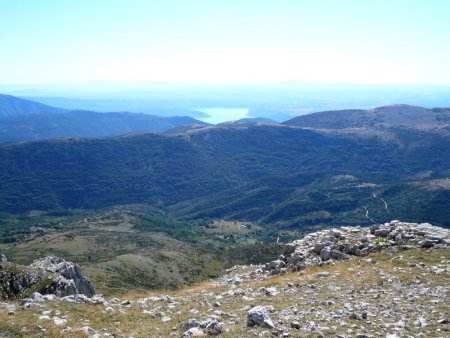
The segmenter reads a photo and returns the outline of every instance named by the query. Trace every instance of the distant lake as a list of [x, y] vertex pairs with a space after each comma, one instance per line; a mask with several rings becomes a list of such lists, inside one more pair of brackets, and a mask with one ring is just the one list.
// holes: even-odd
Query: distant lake
[[215, 124], [234, 120], [238, 120], [244, 118], [248, 118], [252, 116], [247, 115], [249, 111], [249, 108], [235, 108], [213, 107], [209, 108], [197, 108], [194, 110], [200, 111], [209, 115], [209, 117], [199, 118], [197, 119], [205, 122]]

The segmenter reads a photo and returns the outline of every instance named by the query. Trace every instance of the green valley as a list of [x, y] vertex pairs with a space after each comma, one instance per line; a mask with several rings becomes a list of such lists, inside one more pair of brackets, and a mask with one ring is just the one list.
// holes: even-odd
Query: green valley
[[[102, 292], [113, 293], [124, 288], [172, 288], [219, 275], [232, 264], [265, 262], [277, 257], [280, 247], [275, 242], [287, 242], [311, 231], [334, 226], [360, 225], [365, 226], [397, 219], [413, 222], [428, 222], [450, 228], [450, 159], [448, 155], [450, 140], [444, 120], [438, 118], [436, 128], [417, 128], [404, 119], [379, 116], [380, 125], [367, 126], [358, 119], [351, 126], [326, 124], [322, 129], [298, 126], [303, 121], [300, 117], [283, 125], [269, 122], [233, 123], [211, 126], [182, 127], [165, 134], [146, 133], [99, 139], [68, 138], [31, 142], [20, 142], [0, 145], [0, 241], [8, 258], [21, 263], [30, 263], [33, 259], [47, 255], [58, 255], [80, 264], [87, 275]], [[427, 121], [432, 121], [434, 111], [415, 109], [413, 113], [426, 114]], [[329, 120], [329, 114], [318, 113], [319, 122], [324, 116]]]

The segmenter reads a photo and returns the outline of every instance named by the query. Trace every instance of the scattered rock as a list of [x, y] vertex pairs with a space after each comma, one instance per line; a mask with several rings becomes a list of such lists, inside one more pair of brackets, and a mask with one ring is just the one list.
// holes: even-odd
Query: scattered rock
[[[411, 249], [415, 247], [432, 247], [438, 245], [442, 247], [448, 246], [450, 231], [427, 223], [408, 223], [397, 221], [392, 221], [388, 223], [376, 225], [369, 228], [353, 227], [342, 227], [338, 229], [327, 229], [306, 235], [303, 239], [294, 241], [285, 245], [284, 254], [277, 260], [266, 264], [263, 269], [271, 275], [283, 273], [287, 269], [297, 271], [307, 266], [318, 265], [322, 262], [332, 260], [346, 260], [355, 257], [367, 255], [377, 247], [397, 246], [403, 249]], [[377, 262], [367, 261], [374, 264]]]
[[327, 277], [331, 274], [329, 272], [325, 271], [317, 273], [317, 277]]
[[[279, 259], [265, 265], [236, 266], [228, 270], [227, 274], [212, 283], [225, 286], [217, 291], [208, 289], [174, 297], [164, 295], [148, 297], [137, 300], [106, 299], [100, 295], [71, 294], [58, 298], [52, 294], [34, 293], [22, 301], [23, 307], [19, 312], [0, 302], [0, 310], [10, 313], [12, 323], [18, 318], [21, 311], [32, 311], [41, 329], [40, 335], [46, 336], [49, 324], [57, 328], [60, 335], [113, 336], [125, 327], [121, 322], [130, 311], [129, 307], [143, 314], [157, 326], [152, 328], [154, 336], [163, 336], [161, 326], [172, 327], [172, 333], [165, 335], [187, 337], [213, 335], [233, 336], [236, 327], [242, 328], [246, 324], [248, 336], [307, 337], [325, 337], [330, 332], [335, 332], [334, 337], [427, 337], [436, 331], [436, 336], [445, 337], [449, 330], [446, 306], [450, 289], [448, 285], [434, 281], [445, 281], [450, 269], [450, 262], [447, 252], [432, 263], [424, 256], [430, 252], [448, 247], [447, 240], [450, 236], [450, 231], [427, 224], [417, 224], [394, 221], [369, 228], [349, 227], [319, 231], [288, 244]], [[111, 319], [111, 325], [96, 331], [87, 326], [81, 329], [74, 329], [67, 326], [67, 318], [75, 319], [65, 310], [60, 312], [57, 306], [62, 301], [78, 303], [87, 305], [64, 305], [70, 308], [94, 307]], [[357, 259], [352, 263], [343, 263], [346, 267], [340, 271], [336, 260], [358, 257], [380, 249], [386, 250], [388, 259], [381, 255], [378, 263], [373, 259]], [[257, 284], [244, 282], [269, 278], [288, 270], [297, 271], [291, 278], [282, 278]], [[405, 247], [421, 248], [426, 241], [432, 241], [432, 249], [418, 250], [420, 257], [401, 250]], [[279, 305], [281, 300], [286, 302], [284, 309], [277, 311], [271, 306], [256, 306], [271, 301]], [[197, 318], [191, 318], [181, 326], [174, 323], [177, 319], [188, 314]], [[306, 266], [321, 266], [311, 271], [299, 271]], [[82, 325], [90, 325], [89, 320], [81, 320]], [[385, 263], [395, 263], [387, 269]], [[246, 316], [246, 323], [242, 323], [242, 315]], [[33, 310], [26, 310], [27, 307], [39, 307]], [[402, 277], [408, 278], [408, 282], [404, 284]], [[368, 271], [370, 279], [366, 280], [365, 275]]]
[[86, 303], [90, 300], [89, 299], [86, 295], [82, 294], [74, 294], [72, 295], [66, 296], [61, 298], [61, 300], [69, 302], [82, 303]]
[[54, 324], [59, 326], [67, 324], [67, 319], [56, 317], [54, 317], [53, 320]]
[[415, 326], [419, 327], [423, 327], [427, 326], [427, 322], [423, 316], [419, 316], [415, 322], [414, 323]]
[[97, 331], [88, 326], [85, 326], [81, 328], [75, 331], [77, 331], [83, 333], [86, 335], [90, 336], [94, 336], [98, 335]]
[[164, 323], [169, 321], [172, 319], [168, 316], [163, 316], [161, 319], [162, 322]]
[[108, 305], [105, 309], [106, 312], [113, 314], [115, 314], [116, 311], [115, 311], [113, 307], [109, 306]]

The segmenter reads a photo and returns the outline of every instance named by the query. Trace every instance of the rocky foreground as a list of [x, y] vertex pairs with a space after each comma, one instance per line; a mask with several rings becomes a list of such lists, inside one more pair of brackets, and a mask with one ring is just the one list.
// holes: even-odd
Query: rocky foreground
[[[443, 249], [450, 248], [450, 230], [424, 223], [419, 224], [402, 222], [395, 220], [389, 223], [373, 225], [369, 228], [353, 227], [344, 227], [324, 230], [308, 234], [304, 238], [292, 242], [285, 245], [284, 252], [278, 259], [240, 276], [233, 276], [239, 280], [244, 279], [266, 278], [269, 276], [281, 274], [290, 271], [298, 271], [310, 266], [318, 266], [335, 261], [346, 260], [357, 257], [365, 256], [374, 251], [379, 251], [385, 248], [394, 248], [398, 250], [410, 250], [416, 248], [439, 248]], [[230, 281], [225, 276], [217, 282]]]
[[129, 294], [120, 298], [108, 299], [100, 295], [85, 295], [75, 294], [58, 297], [51, 293], [46, 295], [36, 292], [19, 301], [5, 301], [0, 304], [0, 336], [40, 336], [57, 337], [61, 336], [134, 337], [183, 337], [216, 335], [222, 337], [256, 337], [260, 336], [297, 337], [450, 337], [450, 231], [427, 224], [417, 224], [394, 221], [369, 228], [347, 227], [322, 231], [310, 234], [285, 246], [285, 252], [279, 259], [261, 266], [239, 266], [231, 269], [219, 279], [170, 293]]
[[50, 256], [36, 260], [29, 266], [23, 266], [16, 264], [7, 262], [6, 258], [3, 254], [0, 263], [0, 297], [4, 299], [10, 299], [25, 298], [35, 293], [60, 297], [81, 294], [91, 298], [95, 293], [95, 289], [89, 280], [82, 276], [80, 267], [76, 264], [66, 261], [60, 257]]

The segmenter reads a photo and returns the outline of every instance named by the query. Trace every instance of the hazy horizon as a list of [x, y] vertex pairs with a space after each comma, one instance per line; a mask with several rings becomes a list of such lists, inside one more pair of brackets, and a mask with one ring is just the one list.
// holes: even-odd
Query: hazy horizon
[[336, 84], [391, 84], [450, 85], [450, 46], [447, 42], [450, 35], [450, 23], [447, 16], [450, 11], [450, 2], [442, 0], [408, 0], [367, 2], [346, 0], [313, 1], [227, 1], [171, 0], [160, 2], [137, 0], [97, 1], [38, 0], [0, 3], [0, 37], [2, 41], [2, 57], [0, 61], [1, 83], [10, 85], [19, 84], [74, 84], [98, 82], [139, 82], [163, 85], [262, 84], [295, 81]]
[[381, 0], [375, 1], [335, 0], [312, 1], [300, 0], [269, 1], [243, 0], [172, 0], [152, 2], [142, 0], [88, 1], [17, 0], [13, 2], [0, 2], [0, 36], [2, 43], [2, 56], [0, 60], [0, 93], [9, 94], [57, 107], [105, 112], [118, 111], [141, 112], [163, 116], [176, 115], [203, 116], [197, 109], [204, 109], [212, 115], [208, 121], [217, 123], [249, 116], [269, 118], [280, 121], [308, 112], [354, 108], [369, 108], [391, 104], [407, 104], [434, 107], [450, 106], [450, 46], [447, 42], [450, 35], [450, 22], [447, 18], [450, 8], [450, 2], [442, 0]]

